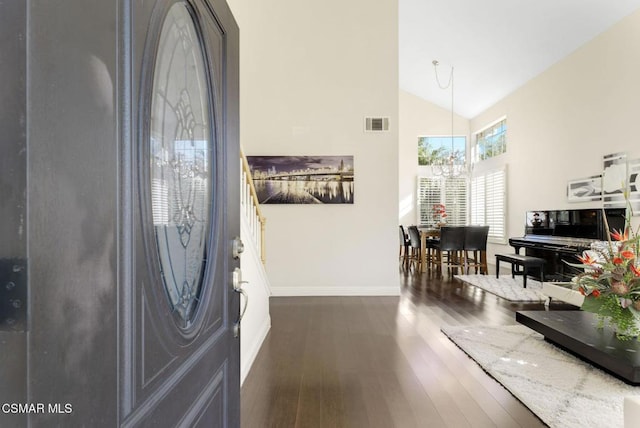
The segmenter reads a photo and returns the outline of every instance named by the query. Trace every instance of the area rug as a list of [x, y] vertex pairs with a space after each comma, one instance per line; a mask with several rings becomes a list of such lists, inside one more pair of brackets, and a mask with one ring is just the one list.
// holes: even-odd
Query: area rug
[[494, 327], [462, 327], [442, 326], [442, 332], [545, 423], [552, 428], [593, 427], [624, 427], [623, 405], [624, 396], [640, 396], [640, 388], [631, 386], [546, 342], [543, 336], [522, 325]]
[[538, 281], [527, 278], [527, 288], [523, 288], [523, 281], [521, 276], [516, 276], [514, 279], [507, 275], [496, 278], [490, 275], [455, 275], [454, 277], [466, 283], [484, 290], [507, 300], [515, 302], [544, 302], [547, 298], [542, 292], [542, 283]]

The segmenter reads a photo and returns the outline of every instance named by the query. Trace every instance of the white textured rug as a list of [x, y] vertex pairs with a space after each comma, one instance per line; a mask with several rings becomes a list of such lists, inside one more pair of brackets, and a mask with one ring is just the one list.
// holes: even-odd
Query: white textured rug
[[624, 397], [632, 395], [640, 396], [640, 387], [633, 387], [544, 341], [543, 336], [522, 325], [494, 327], [461, 327], [443, 326], [441, 330], [457, 345], [551, 428], [624, 427], [623, 405]]
[[507, 300], [515, 302], [544, 302], [547, 298], [542, 292], [542, 283], [538, 281], [527, 278], [527, 288], [523, 288], [523, 283], [522, 276], [517, 276], [513, 279], [508, 275], [503, 275], [498, 278], [491, 275], [455, 275], [454, 277], [464, 282], [484, 290]]

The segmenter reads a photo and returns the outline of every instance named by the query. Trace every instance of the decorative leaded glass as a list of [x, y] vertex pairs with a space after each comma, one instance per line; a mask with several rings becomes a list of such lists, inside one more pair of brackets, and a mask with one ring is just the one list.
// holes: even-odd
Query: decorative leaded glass
[[182, 327], [188, 327], [195, 313], [202, 290], [207, 248], [207, 238], [211, 220], [211, 179], [212, 126], [209, 122], [210, 108], [203, 53], [193, 20], [185, 4], [177, 3], [170, 8], [161, 31], [154, 72], [150, 129], [150, 160], [152, 216], [163, 283], [172, 309], [179, 317]]

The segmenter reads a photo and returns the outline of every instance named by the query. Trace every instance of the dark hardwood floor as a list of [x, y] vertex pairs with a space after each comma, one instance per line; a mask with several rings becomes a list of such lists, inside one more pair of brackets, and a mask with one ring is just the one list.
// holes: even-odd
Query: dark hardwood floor
[[[241, 394], [241, 419], [243, 428], [290, 427], [542, 427], [543, 423], [499, 384], [490, 377], [440, 332], [440, 325], [515, 325], [514, 311], [544, 309], [543, 304], [514, 304], [446, 277], [439, 279], [426, 275], [401, 273], [401, 297], [296, 297], [271, 299], [272, 328], [243, 386]], [[552, 304], [552, 309], [565, 309], [561, 304]]]

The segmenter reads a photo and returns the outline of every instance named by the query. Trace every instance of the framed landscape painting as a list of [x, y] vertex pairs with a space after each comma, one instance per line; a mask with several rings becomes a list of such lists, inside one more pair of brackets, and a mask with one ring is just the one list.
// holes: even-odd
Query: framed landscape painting
[[246, 156], [248, 161], [259, 202], [263, 204], [353, 204], [354, 198], [354, 156]]

